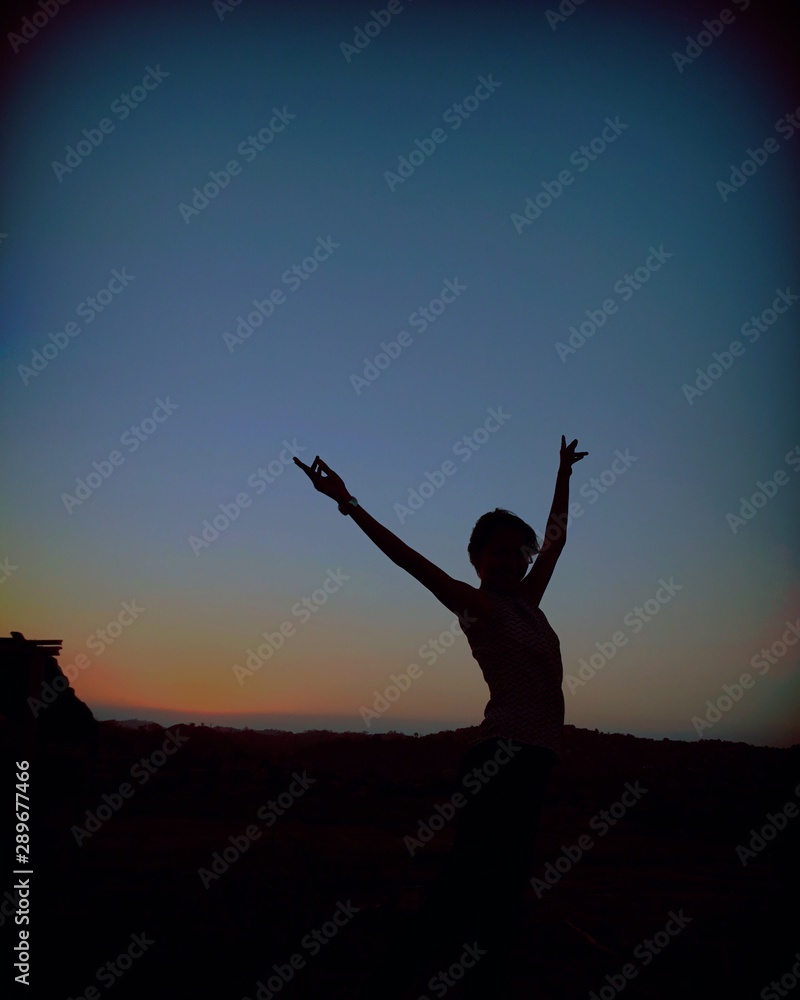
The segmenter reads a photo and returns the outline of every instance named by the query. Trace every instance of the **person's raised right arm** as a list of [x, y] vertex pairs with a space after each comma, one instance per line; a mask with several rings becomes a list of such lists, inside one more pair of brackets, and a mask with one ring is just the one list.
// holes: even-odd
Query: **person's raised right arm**
[[[429, 590], [451, 611], [460, 616], [485, 619], [491, 614], [491, 606], [486, 596], [477, 588], [453, 578], [405, 543], [358, 504], [349, 506], [348, 513], [370, 539], [397, 565], [405, 570]], [[339, 476], [335, 473], [317, 456], [311, 469], [295, 457], [294, 462], [306, 472], [317, 490], [324, 493], [341, 505], [346, 503], [352, 496]], [[328, 474], [322, 477], [322, 471]]]

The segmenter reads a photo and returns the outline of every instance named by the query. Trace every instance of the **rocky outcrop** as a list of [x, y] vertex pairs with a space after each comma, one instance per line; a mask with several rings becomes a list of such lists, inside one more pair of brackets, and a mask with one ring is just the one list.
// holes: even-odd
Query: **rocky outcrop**
[[27, 640], [20, 632], [11, 632], [11, 638], [0, 637], [0, 727], [5, 748], [20, 754], [33, 755], [33, 749], [86, 751], [92, 756], [96, 755], [99, 729], [98, 723], [88, 706], [78, 698], [56, 659], [60, 651], [61, 640]]

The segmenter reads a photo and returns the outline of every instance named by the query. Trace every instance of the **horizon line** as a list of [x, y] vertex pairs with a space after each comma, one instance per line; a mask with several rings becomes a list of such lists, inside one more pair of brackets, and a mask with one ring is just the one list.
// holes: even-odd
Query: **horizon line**
[[[477, 729], [479, 723], [459, 723], [455, 720], [411, 720], [405, 719], [379, 720], [369, 729], [357, 724], [350, 716], [298, 714], [271, 712], [254, 713], [218, 712], [201, 712], [148, 708], [140, 706], [101, 705], [92, 711], [98, 721], [126, 722], [131, 721], [160, 725], [164, 728], [189, 723], [213, 728], [226, 726], [243, 732], [247, 730], [258, 732], [269, 730], [295, 735], [303, 735], [310, 732], [330, 732], [345, 735], [385, 735], [392, 732], [411, 737], [416, 733], [421, 737], [465, 729]], [[677, 734], [657, 734], [624, 732], [578, 726], [566, 722], [563, 727], [612, 736], [619, 736], [656, 741], [669, 741], [687, 743], [715, 742], [728, 743], [775, 749], [787, 749], [800, 744], [788, 743], [782, 745], [752, 742], [744, 738], [693, 737]], [[293, 724], [300, 728], [285, 728], [280, 725], [265, 724], [269, 719], [285, 720], [284, 724]], [[162, 720], [122, 713], [142, 712], [148, 715], [160, 716]]]

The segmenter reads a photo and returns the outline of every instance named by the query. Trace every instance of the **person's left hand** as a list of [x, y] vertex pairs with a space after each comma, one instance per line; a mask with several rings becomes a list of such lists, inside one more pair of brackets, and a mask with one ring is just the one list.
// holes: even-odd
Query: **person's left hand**
[[575, 452], [575, 448], [577, 444], [577, 439], [573, 440], [570, 445], [566, 445], [564, 434], [561, 438], [560, 461], [560, 470], [571, 471], [572, 465], [579, 461], [589, 453], [587, 452]]

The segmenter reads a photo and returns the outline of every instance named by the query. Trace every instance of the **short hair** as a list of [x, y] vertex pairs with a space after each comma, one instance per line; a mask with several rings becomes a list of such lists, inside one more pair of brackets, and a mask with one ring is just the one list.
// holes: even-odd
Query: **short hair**
[[497, 508], [493, 511], [486, 513], [480, 517], [474, 525], [468, 546], [469, 560], [477, 571], [477, 562], [483, 550], [498, 529], [511, 528], [520, 532], [525, 538], [523, 550], [529, 558], [540, 551], [539, 541], [533, 528], [515, 514], [505, 509]]

